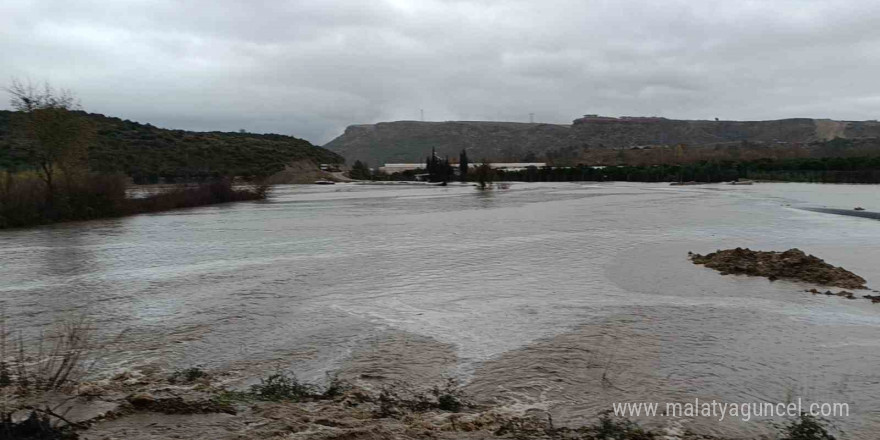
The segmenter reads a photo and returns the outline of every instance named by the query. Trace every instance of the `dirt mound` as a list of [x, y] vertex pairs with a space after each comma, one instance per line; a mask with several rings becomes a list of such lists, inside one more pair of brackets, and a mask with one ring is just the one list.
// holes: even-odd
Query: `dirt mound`
[[336, 180], [331, 174], [320, 170], [318, 165], [314, 161], [308, 160], [301, 160], [288, 163], [284, 167], [284, 169], [271, 175], [265, 179], [265, 183], [270, 184], [309, 184], [319, 180]]
[[849, 289], [866, 289], [865, 279], [845, 269], [828, 264], [823, 260], [812, 255], [808, 255], [796, 248], [784, 252], [764, 251], [754, 251], [747, 248], [726, 249], [705, 255], [688, 253], [691, 259], [695, 264], [701, 264], [719, 271], [723, 274], [744, 274], [752, 276], [762, 276], [774, 280], [782, 278], [804, 281], [812, 283]]

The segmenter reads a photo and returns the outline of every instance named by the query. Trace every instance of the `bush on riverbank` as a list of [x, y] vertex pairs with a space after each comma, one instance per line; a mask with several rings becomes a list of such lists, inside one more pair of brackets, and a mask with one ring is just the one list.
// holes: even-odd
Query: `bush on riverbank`
[[198, 366], [174, 371], [168, 378], [168, 382], [172, 384], [189, 384], [199, 380], [209, 380], [211, 375], [201, 368], [201, 367]]
[[254, 200], [261, 200], [266, 198], [270, 189], [268, 185], [254, 184], [236, 188], [230, 179], [222, 179], [211, 182], [195, 185], [179, 186], [165, 192], [138, 199], [126, 199], [130, 209], [129, 214], [146, 213], [232, 202]]
[[239, 201], [266, 199], [269, 187], [265, 185], [249, 185], [242, 187], [233, 186], [231, 179], [225, 178], [201, 184], [175, 187], [166, 191], [140, 198], [131, 198], [126, 195], [126, 176], [93, 174], [62, 180], [49, 196], [44, 182], [33, 173], [0, 173], [0, 229], [38, 225], [69, 221], [75, 221], [122, 216]]
[[609, 410], [600, 415], [596, 423], [575, 428], [561, 427], [554, 427], [550, 418], [546, 419], [531, 417], [514, 417], [504, 422], [494, 433], [498, 437], [519, 439], [578, 440], [652, 440], [665, 438], [659, 434], [643, 428], [628, 419], [613, 416]]
[[279, 401], [285, 400], [294, 401], [298, 401], [310, 397], [319, 395], [316, 387], [310, 384], [299, 381], [293, 374], [289, 374], [285, 372], [279, 372], [260, 380], [260, 384], [251, 386], [251, 394], [260, 400]]
[[10, 356], [7, 345], [8, 336], [4, 321], [0, 326], [0, 386], [4, 391], [15, 389], [16, 393], [25, 394], [34, 391], [38, 392], [58, 390], [70, 384], [78, 382], [87, 372], [87, 359], [92, 350], [90, 333], [90, 328], [84, 320], [60, 324], [47, 335], [41, 335], [36, 343], [37, 347], [35, 352], [27, 352], [23, 339], [19, 339], [14, 355]]
[[456, 381], [448, 379], [442, 388], [436, 385], [428, 391], [415, 389], [406, 384], [398, 384], [394, 387], [386, 386], [381, 389], [377, 399], [378, 407], [374, 413], [374, 417], [381, 418], [398, 416], [407, 412], [416, 413], [434, 410], [457, 412], [465, 408], [473, 408], [474, 404], [470, 403]]
[[829, 433], [827, 427], [828, 423], [814, 416], [805, 413], [801, 413], [798, 418], [790, 422], [782, 427], [783, 437], [779, 440], [836, 440], [836, 437]]

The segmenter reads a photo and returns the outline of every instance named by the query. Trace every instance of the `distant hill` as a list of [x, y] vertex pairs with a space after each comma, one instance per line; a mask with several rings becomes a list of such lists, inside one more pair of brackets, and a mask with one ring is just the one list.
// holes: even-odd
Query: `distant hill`
[[551, 159], [564, 153], [566, 157], [578, 156], [579, 152], [597, 149], [623, 149], [637, 147], [684, 144], [693, 147], [745, 141], [772, 144], [789, 144], [827, 141], [836, 137], [847, 138], [880, 137], [880, 123], [873, 121], [856, 122], [801, 118], [765, 121], [733, 121], [677, 120], [649, 117], [626, 117], [616, 118], [591, 115], [576, 120], [570, 125], [530, 123], [467, 121], [432, 122], [403, 121], [349, 126], [342, 135], [323, 146], [342, 155], [350, 162], [357, 160], [365, 161], [373, 166], [385, 163], [402, 162], [421, 162], [433, 147], [440, 156], [456, 157], [464, 147], [472, 160], [519, 161], [529, 159]]
[[323, 146], [328, 149], [340, 154], [352, 163], [356, 160], [364, 161], [373, 166], [386, 163], [405, 162], [422, 162], [434, 147], [438, 154], [457, 158], [460, 151], [466, 147], [472, 160], [487, 158], [499, 161], [523, 157], [530, 151], [540, 153], [553, 148], [577, 144], [578, 140], [570, 126], [565, 125], [466, 121], [454, 122], [433, 122], [400, 121], [374, 124], [349, 126], [342, 135]]
[[[89, 151], [89, 160], [92, 170], [104, 172], [122, 172], [134, 178], [136, 182], [155, 182], [160, 176], [167, 181], [184, 180], [197, 180], [220, 175], [250, 176], [270, 175], [284, 169], [286, 165], [296, 161], [310, 161], [316, 163], [338, 163], [345, 160], [339, 155], [301, 139], [286, 135], [225, 132], [198, 132], [164, 129], [149, 125], [98, 114], [82, 113], [94, 123], [98, 134], [95, 144]], [[19, 141], [11, 127], [14, 113], [9, 111], [0, 111], [0, 169], [21, 168], [24, 160], [15, 154], [14, 144]]]

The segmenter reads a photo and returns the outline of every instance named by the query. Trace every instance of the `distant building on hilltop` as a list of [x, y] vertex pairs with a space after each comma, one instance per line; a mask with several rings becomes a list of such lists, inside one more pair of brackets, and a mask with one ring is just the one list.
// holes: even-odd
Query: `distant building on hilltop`
[[618, 122], [618, 118], [606, 116], [602, 116], [595, 114], [585, 114], [583, 118], [575, 119], [573, 122], [574, 124], [595, 123]]
[[581, 118], [573, 120], [573, 124], [600, 123], [648, 123], [665, 121], [669, 120], [667, 118], [654, 116], [647, 117], [643, 116], [623, 116], [619, 117], [603, 116], [595, 114], [586, 114]]

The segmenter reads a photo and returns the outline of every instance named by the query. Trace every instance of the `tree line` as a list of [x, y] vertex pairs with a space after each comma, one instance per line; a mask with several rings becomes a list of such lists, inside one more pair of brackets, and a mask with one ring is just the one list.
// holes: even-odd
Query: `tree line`
[[[520, 170], [491, 169], [487, 166], [472, 168], [463, 168], [458, 177], [462, 182], [516, 181], [533, 182], [578, 181], [686, 182], [715, 182], [732, 181], [741, 179], [828, 183], [880, 183], [880, 157], [874, 156], [851, 157], [797, 158], [776, 159], [768, 158], [741, 161], [727, 160], [711, 160], [680, 164], [594, 166], [582, 164], [566, 167], [530, 167]], [[429, 159], [425, 168], [390, 174], [372, 172], [364, 164], [358, 178], [373, 180], [414, 180], [420, 175], [435, 173], [431, 180], [437, 182], [449, 180], [445, 161], [435, 161], [432, 166]], [[468, 163], [466, 153], [463, 152], [458, 166]]]
[[534, 167], [514, 171], [496, 170], [499, 180], [536, 182], [549, 181], [623, 181], [646, 182], [715, 182], [732, 181], [741, 179], [828, 183], [880, 183], [880, 157], [831, 157], [825, 158], [760, 159], [747, 161], [703, 161], [684, 164], [593, 167], [581, 164], [573, 167]]

